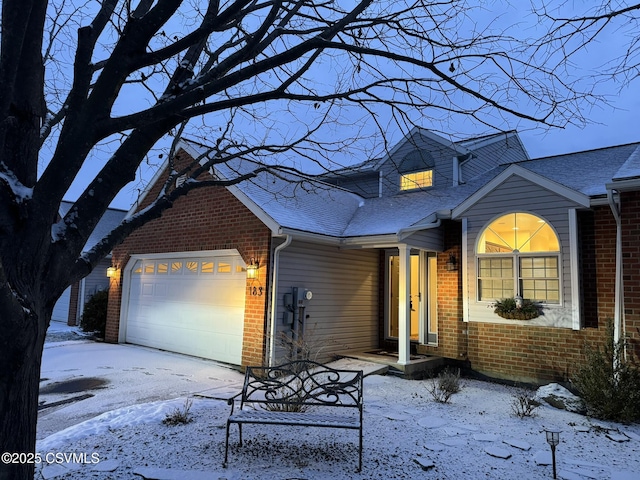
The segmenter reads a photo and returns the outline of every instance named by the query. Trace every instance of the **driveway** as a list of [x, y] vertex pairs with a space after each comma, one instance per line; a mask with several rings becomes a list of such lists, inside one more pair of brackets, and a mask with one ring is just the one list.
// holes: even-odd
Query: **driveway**
[[76, 327], [70, 327], [52, 321], [44, 351], [41, 374], [37, 438], [41, 439], [70, 426], [114, 409], [138, 404], [199, 394], [210, 396], [226, 397], [240, 389], [243, 376], [237, 371], [212, 361], [131, 345], [113, 345], [86, 339], [79, 335]]

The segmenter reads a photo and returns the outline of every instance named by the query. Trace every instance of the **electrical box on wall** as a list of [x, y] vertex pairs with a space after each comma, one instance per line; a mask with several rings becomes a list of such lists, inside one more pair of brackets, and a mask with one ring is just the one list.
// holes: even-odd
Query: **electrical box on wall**
[[287, 293], [283, 295], [283, 302], [285, 309], [292, 312], [294, 308], [294, 298], [292, 294], [291, 293]]
[[282, 319], [283, 325], [291, 325], [295, 323], [298, 316], [301, 314], [300, 310], [306, 308], [308, 301], [312, 299], [313, 295], [311, 291], [302, 287], [292, 287], [291, 292], [283, 294], [283, 302], [284, 310]]
[[301, 307], [305, 307], [308, 301], [312, 299], [313, 295], [311, 291], [302, 287], [292, 287], [293, 296], [295, 301], [295, 306], [299, 308]]

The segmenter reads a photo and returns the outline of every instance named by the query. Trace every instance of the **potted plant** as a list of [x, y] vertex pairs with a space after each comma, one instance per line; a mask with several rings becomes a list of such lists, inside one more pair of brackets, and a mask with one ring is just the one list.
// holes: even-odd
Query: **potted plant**
[[494, 308], [494, 312], [501, 317], [506, 319], [529, 320], [538, 317], [541, 313], [539, 305], [529, 300], [523, 299], [519, 296], [511, 298], [507, 298], [496, 301], [492, 306]]

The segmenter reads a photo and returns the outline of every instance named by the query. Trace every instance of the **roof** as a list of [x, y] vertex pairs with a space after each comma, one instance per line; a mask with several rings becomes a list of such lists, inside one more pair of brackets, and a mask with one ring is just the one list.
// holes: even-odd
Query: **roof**
[[[83, 249], [84, 252], [88, 251], [116, 227], [121, 223], [127, 213], [126, 211], [118, 209], [109, 208], [103, 215], [97, 224], [86, 243]], [[59, 209], [59, 213], [61, 217], [65, 216], [74, 203], [72, 202], [63, 200], [60, 205]]]
[[[283, 228], [332, 236], [341, 236], [353, 215], [363, 201], [360, 196], [347, 190], [323, 182], [313, 178], [297, 174], [290, 171], [274, 169], [274, 172], [262, 172], [256, 177], [227, 188], [257, 216], [274, 231]], [[214, 165], [214, 175], [224, 179], [233, 179], [239, 174], [251, 172], [261, 165], [251, 161], [237, 159], [221, 164]], [[206, 148], [196, 143], [184, 142], [181, 146], [194, 158], [206, 153]]]
[[[388, 197], [365, 199], [347, 190], [324, 183], [316, 178], [288, 173], [263, 173], [254, 179], [228, 188], [273, 230], [289, 230], [341, 238], [381, 235], [399, 235], [404, 229], [427, 224], [443, 217], [447, 218], [451, 211], [492, 181], [513, 164], [502, 164], [462, 185], [412, 192], [407, 192]], [[621, 175], [640, 175], [640, 143], [631, 144], [517, 162], [519, 174], [527, 170], [550, 181], [591, 198], [607, 195], [606, 185]], [[216, 166], [216, 173], [223, 177], [232, 176], [236, 172], [256, 167], [255, 163], [243, 161]], [[204, 151], [202, 146], [190, 144], [194, 154]]]

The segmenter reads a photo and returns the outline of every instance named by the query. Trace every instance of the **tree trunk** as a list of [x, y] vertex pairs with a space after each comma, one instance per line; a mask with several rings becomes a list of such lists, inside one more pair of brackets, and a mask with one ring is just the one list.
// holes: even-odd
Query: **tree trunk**
[[[37, 415], [41, 361], [47, 322], [32, 312], [24, 312], [24, 316], [17, 321], [2, 322], [10, 327], [3, 334], [4, 341], [0, 349], [0, 456], [0, 480], [29, 480], [33, 479], [36, 460], [35, 450]], [[0, 318], [5, 318], [15, 312], [1, 311]]]

